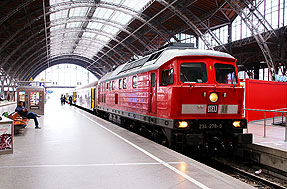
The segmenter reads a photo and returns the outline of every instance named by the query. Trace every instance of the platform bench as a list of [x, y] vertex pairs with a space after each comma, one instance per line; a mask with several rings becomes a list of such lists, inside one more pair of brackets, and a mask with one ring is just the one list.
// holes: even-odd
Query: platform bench
[[21, 129], [26, 127], [28, 125], [29, 119], [27, 118], [22, 117], [17, 113], [19, 112], [14, 112], [12, 113], [7, 117], [13, 120], [14, 122], [14, 130], [15, 132]]

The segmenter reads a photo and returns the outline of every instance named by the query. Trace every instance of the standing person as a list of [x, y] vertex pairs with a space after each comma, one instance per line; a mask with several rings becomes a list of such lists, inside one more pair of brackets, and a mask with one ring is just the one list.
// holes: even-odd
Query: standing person
[[40, 116], [32, 112], [28, 112], [27, 107], [26, 109], [23, 105], [23, 102], [21, 101], [19, 101], [15, 110], [17, 112], [18, 112], [19, 115], [25, 117], [29, 119], [34, 119], [35, 125], [35, 129], [42, 129], [39, 126], [39, 124], [37, 118], [37, 117], [41, 117]]
[[61, 102], [61, 105], [63, 105], [63, 97], [62, 93], [60, 98]]
[[72, 99], [73, 99], [71, 95], [69, 97], [69, 101], [70, 107], [72, 104]]
[[66, 100], [66, 96], [64, 94], [63, 99], [63, 104], [65, 104]]

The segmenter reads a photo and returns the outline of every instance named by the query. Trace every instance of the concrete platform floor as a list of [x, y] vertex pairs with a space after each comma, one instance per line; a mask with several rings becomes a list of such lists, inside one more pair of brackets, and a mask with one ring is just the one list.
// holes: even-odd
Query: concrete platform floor
[[[14, 154], [0, 156], [0, 188], [73, 188], [153, 188], [159, 189], [166, 188], [251, 188], [251, 186], [206, 166], [180, 154], [151, 141], [76, 108], [68, 105], [61, 106], [59, 101], [48, 101], [46, 105], [45, 115], [38, 119], [42, 130], [35, 130], [33, 120], [30, 121], [28, 126], [23, 134], [15, 137]], [[6, 109], [14, 110], [15, 106]]]
[[266, 136], [264, 139], [264, 121], [262, 120], [249, 122], [248, 125], [248, 132], [253, 134], [253, 143], [259, 145], [283, 151], [287, 152], [287, 142], [283, 141], [285, 140], [285, 132], [287, 132], [284, 126], [276, 126], [272, 125], [272, 119], [267, 119], [266, 122]]

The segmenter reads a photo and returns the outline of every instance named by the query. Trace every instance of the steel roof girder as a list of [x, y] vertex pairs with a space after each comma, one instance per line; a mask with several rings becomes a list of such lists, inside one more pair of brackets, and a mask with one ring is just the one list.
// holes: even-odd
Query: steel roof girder
[[[131, 33], [133, 34], [138, 31], [144, 26], [145, 26], [145, 24], [149, 22], [154, 18], [158, 16], [160, 14], [165, 10], [169, 8], [169, 6], [170, 6], [178, 0], [175, 0], [174, 2], [169, 5], [165, 7], [156, 14], [151, 18], [135, 30]], [[109, 51], [104, 54], [104, 55], [100, 56], [101, 57], [97, 59], [97, 60], [101, 59], [106, 54], [110, 52], [110, 49]], [[131, 36], [132, 35], [129, 35], [121, 41], [121, 43]], [[116, 48], [119, 44], [116, 44], [118, 45], [115, 45]], [[92, 66], [95, 62], [92, 64], [91, 64]]]
[[[203, 34], [197, 27], [194, 23], [189, 20], [189, 19], [173, 6], [170, 6], [171, 10], [176, 14], [179, 15], [180, 18], [192, 29], [193, 29], [193, 30], [197, 35], [198, 36], [201, 38], [207, 47], [209, 49], [213, 49], [212, 45], [210, 44]], [[171, 4], [169, 3], [164, 0], [160, 0], [159, 2], [164, 5], [166, 6]]]
[[[42, 39], [44, 40], [38, 41], [38, 43], [37, 43], [32, 46], [31, 46], [27, 49], [26, 50], [24, 53], [23, 52], [19, 58], [18, 56], [18, 58], [10, 68], [8, 71], [8, 72], [11, 71], [11, 70], [21, 59], [22, 58], [29, 52], [30, 52], [30, 48], [31, 50], [39, 44], [44, 43], [42, 42], [46, 39]], [[30, 60], [28, 59], [30, 58], [26, 59], [26, 61], [22, 62], [20, 67], [21, 67], [25, 64], [27, 60]], [[45, 48], [45, 46], [41, 48], [41, 49]], [[93, 54], [93, 57], [95, 54], [97, 53]], [[99, 40], [98, 42], [100, 42]]]
[[[210, 27], [203, 23], [205, 22], [203, 21], [198, 17], [190, 11], [188, 10], [186, 10], [194, 19], [201, 27], [205, 29], [216, 42], [227, 52], [228, 52], [228, 51], [225, 46], [221, 41], [210, 29]], [[191, 22], [191, 26], [194, 25], [196, 30], [196, 28], [199, 29], [199, 27], [195, 25], [193, 20], [191, 20], [184, 15], [179, 11], [178, 12], [177, 7], [173, 6], [171, 7], [174, 7], [176, 12], [182, 16], [182, 18], [187, 19], [187, 21]], [[180, 5], [180, 3], [176, 3], [179, 5]]]
[[[25, 80], [28, 80], [31, 76], [35, 76], [34, 77], [46, 69], [45, 67], [47, 67], [47, 65], [45, 62], [44, 64], [40, 64], [40, 66], [36, 69], [34, 70], [30, 73], [23, 76], [24, 81]], [[94, 70], [88, 70], [90, 71], [94, 74], [100, 76], [102, 76], [102, 74], [97, 73], [99, 72], [94, 72]], [[53, 62], [57, 61], [57, 59], [61, 59], [65, 60], [67, 58], [62, 58], [58, 57], [56, 60], [51, 60], [52, 65], [53, 63]], [[76, 64], [78, 65], [84, 68], [86, 67], [84, 65]], [[71, 58], [74, 60], [78, 59], [74, 57], [75, 58]], [[90, 62], [86, 62], [87, 66], [89, 63]], [[57, 65], [56, 63], [55, 65]]]
[[[15, 37], [16, 36], [24, 29], [25, 29], [27, 28], [29, 24], [26, 24], [22, 29], [22, 30], [19, 30], [12, 35], [9, 39], [0, 46], [0, 53], [2, 48], [3, 49], [4, 46], [8, 44], [9, 40], [10, 42], [12, 38], [13, 40]], [[44, 15], [42, 15], [40, 16], [35, 19], [31, 21], [33, 23], [39, 20]], [[106, 22], [108, 21], [102, 23], [106, 24], [111, 25], [111, 23], [114, 23], [112, 22]], [[51, 13], [47, 12], [46, 15]], [[126, 30], [125, 32], [130, 32]], [[140, 40], [138, 41], [142, 41], [138, 38], [136, 38]], [[142, 42], [142, 44], [146, 44], [144, 43]], [[113, 26], [115, 27], [115, 25], [112, 25]], [[78, 17], [81, 18], [83, 17]], [[120, 28], [123, 29], [125, 28]], [[99, 20], [98, 18], [97, 20]], [[132, 50], [131, 52], [133, 52]]]
[[[20, 72], [15, 74], [20, 77], [22, 80], [26, 75], [30, 75], [35, 72], [36, 69], [37, 71], [37, 68], [43, 66], [45, 67], [47, 65], [41, 64], [39, 64], [37, 65], [38, 62], [44, 62], [46, 61], [47, 63], [47, 59], [45, 55], [45, 52], [41, 54], [43, 55], [38, 56], [39, 61], [38, 59], [37, 62], [34, 64], [38, 66], [35, 67], [35, 69], [31, 69], [27, 72], [26, 73], [24, 69], [22, 70], [19, 71], [21, 72], [17, 71]], [[84, 62], [88, 62], [84, 59], [80, 59]], [[52, 60], [54, 60], [53, 58]], [[84, 65], [83, 66], [84, 68]]]
[[[164, 38], [165, 38], [158, 29], [151, 24], [145, 22], [147, 21], [141, 17], [140, 16], [142, 13], [139, 11], [137, 11], [129, 7], [122, 5], [119, 6], [118, 4], [109, 2], [100, 2], [102, 3], [96, 5], [99, 7], [115, 10], [124, 13], [128, 15], [130, 15], [134, 18], [136, 18], [142, 22], [144, 22], [145, 23], [151, 28]], [[80, 1], [76, 1], [78, 2], [67, 2], [67, 4], [71, 4], [69, 5], [76, 3], [78, 8], [80, 3]], [[56, 4], [55, 6], [57, 6]], [[80, 6], [82, 6], [81, 4]], [[126, 11], [127, 10], [129, 11]]]
[[[21, 65], [22, 66], [18, 66], [18, 67], [15, 71], [16, 74], [18, 74], [20, 69], [20, 67], [21, 69], [23, 64], [24, 66], [26, 62], [32, 57], [36, 57], [34, 60], [33, 58], [32, 65], [32, 66], [37, 63], [39, 63], [34, 61], [36, 61], [38, 57], [40, 57], [44, 55], [45, 55], [46, 52], [45, 51], [43, 52], [42, 53], [40, 52], [44, 49], [42, 48], [45, 48], [45, 46], [35, 52], [26, 59]], [[42, 54], [38, 55], [39, 56], [34, 56], [38, 54], [39, 53], [40, 53]], [[22, 69], [22, 72], [26, 70], [24, 69]], [[41, 58], [43, 59], [41, 60], [45, 59], [45, 58]], [[46, 56], [46, 60], [47, 58]]]
[[[28, 41], [34, 37], [35, 36], [31, 36], [26, 40], [19, 46], [13, 51], [12, 52], [11, 56], [8, 56], [8, 57], [5, 62], [2, 62], [2, 65], [8, 61], [12, 55], [18, 51], [23, 46], [27, 40], [28, 40]], [[93, 33], [96, 33], [100, 34], [98, 30], [93, 29], [93, 30], [91, 29], [87, 30]], [[102, 33], [101, 35], [109, 37], [112, 37], [112, 35], [106, 33]], [[57, 35], [59, 32], [57, 31], [62, 31], [61, 35], [63, 33], [64, 33], [66, 32], [60, 29], [58, 30], [56, 30]], [[120, 42], [116, 39], [114, 38], [111, 40], [115, 40], [116, 42]], [[72, 31], [71, 32], [75, 31], [79, 31], [77, 30], [68, 29]], [[15, 61], [15, 65], [17, 62], [19, 61]], [[129, 51], [133, 52], [132, 50]]]
[[[254, 24], [253, 22], [241, 8], [235, 0], [225, 0], [234, 10], [241, 18], [246, 25], [250, 30], [253, 36], [257, 42], [265, 58], [267, 64], [269, 68], [269, 72], [271, 73], [272, 79], [273, 80], [275, 80], [275, 74], [276, 76], [274, 61], [273, 63], [273, 58], [271, 54], [270, 50], [266, 42], [267, 42], [267, 39], [262, 36], [260, 32]], [[251, 12], [251, 14], [256, 14], [253, 12]], [[269, 31], [272, 32], [274, 31]]]
[[33, 70], [34, 69], [38, 66], [34, 67], [34, 65], [38, 65], [41, 66], [41, 63], [45, 61], [49, 62], [48, 61], [46, 56], [46, 52], [42, 52], [40, 55], [36, 56], [38, 58], [33, 59], [33, 62], [25, 67], [26, 68], [19, 69], [22, 67], [18, 67], [16, 71], [15, 72], [15, 73], [17, 77], [21, 75], [23, 75], [23, 74], [28, 66], [32, 67], [34, 68], [29, 70]]

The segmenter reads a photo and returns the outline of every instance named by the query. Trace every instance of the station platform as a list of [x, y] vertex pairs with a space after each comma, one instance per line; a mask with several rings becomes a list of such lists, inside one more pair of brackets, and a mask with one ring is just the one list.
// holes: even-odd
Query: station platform
[[[252, 188], [251, 186], [223, 173], [202, 164], [194, 160], [142, 137], [138, 135], [72, 106], [66, 105], [61, 106], [59, 102], [48, 101], [45, 108], [45, 115], [39, 118], [40, 125], [43, 129], [38, 130], [34, 128], [33, 120], [30, 121], [28, 126], [23, 134], [15, 137], [14, 150], [14, 154], [0, 156], [0, 176], [1, 188], [126, 188], [233, 188]], [[10, 106], [10, 110], [16, 107]]]
[[6, 107], [10, 105], [16, 105], [16, 102], [14, 101], [0, 101], [0, 107]]
[[267, 119], [266, 122], [266, 137], [264, 137], [264, 121], [262, 120], [249, 122], [248, 125], [248, 132], [253, 134], [253, 143], [256, 144], [276, 149], [278, 150], [287, 151], [287, 142], [285, 142], [285, 127], [283, 126], [278, 126], [272, 125], [272, 119]]
[[254, 121], [248, 123], [248, 130], [245, 131], [253, 134], [253, 144], [247, 144], [241, 146], [243, 147], [238, 149], [237, 155], [241, 156], [245, 158], [266, 166], [270, 168], [279, 170], [286, 174], [287, 174], [287, 142], [285, 142], [285, 134], [286, 130], [284, 126], [276, 126], [272, 124], [273, 120], [268, 118], [266, 121], [266, 135], [264, 138], [264, 120]]

